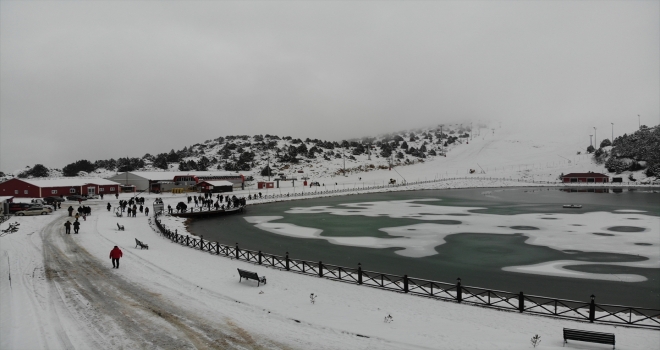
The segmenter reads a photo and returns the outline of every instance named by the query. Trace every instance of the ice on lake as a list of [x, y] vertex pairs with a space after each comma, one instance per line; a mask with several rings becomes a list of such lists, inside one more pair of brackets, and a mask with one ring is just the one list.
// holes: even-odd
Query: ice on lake
[[[307, 239], [322, 239], [337, 245], [368, 248], [398, 248], [395, 253], [406, 257], [419, 258], [438, 254], [435, 248], [446, 243], [445, 239], [448, 235], [464, 233], [481, 233], [503, 235], [519, 234], [528, 237], [527, 244], [547, 247], [562, 251], [576, 251], [631, 255], [646, 258], [640, 261], [607, 263], [587, 262], [591, 264], [615, 265], [642, 268], [660, 268], [660, 250], [656, 244], [660, 239], [660, 221], [656, 216], [645, 215], [643, 211], [621, 209], [614, 212], [556, 213], [531, 213], [504, 215], [484, 213], [482, 207], [464, 207], [436, 205], [440, 199], [420, 199], [351, 203], [329, 206], [295, 207], [285, 212], [292, 215], [321, 214], [344, 216], [361, 216], [374, 218], [385, 217], [422, 221], [417, 224], [378, 228], [390, 237], [359, 236], [355, 237], [336, 237], [321, 235], [324, 227], [304, 227], [290, 223], [277, 223], [283, 216], [253, 216], [244, 218], [260, 229], [276, 234]], [[578, 261], [550, 261], [540, 264], [525, 266], [504, 267], [506, 271], [541, 274], [557, 276], [636, 282], [646, 280], [642, 275], [617, 275], [589, 273], [565, 269], [564, 267], [585, 264]], [[634, 226], [621, 224], [623, 219], [634, 219]]]

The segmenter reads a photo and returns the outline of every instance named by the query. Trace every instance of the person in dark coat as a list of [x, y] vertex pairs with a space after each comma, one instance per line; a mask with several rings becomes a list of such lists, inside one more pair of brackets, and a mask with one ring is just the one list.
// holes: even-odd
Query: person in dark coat
[[127, 216], [130, 217], [131, 217], [131, 210], [133, 210], [129, 207], [127, 210]]
[[145, 216], [148, 216], [149, 214], [149, 207], [145, 207], [144, 210]]
[[79, 221], [75, 221], [73, 224], [74, 228], [74, 233], [77, 234], [79, 233], [80, 223]]
[[102, 192], [100, 195], [100, 199], [103, 200], [103, 198], [104, 194]]
[[72, 225], [70, 221], [66, 220], [68, 221], [64, 224], [65, 228], [65, 232], [66, 234], [70, 234], [71, 229], [71, 225]]
[[70, 215], [71, 217], [74, 210], [72, 206], [68, 206], [70, 207], [67, 209], [69, 213], [69, 217]]
[[116, 199], [118, 199], [118, 193], [115, 194]]
[[119, 246], [114, 246], [115, 247], [111, 250], [109, 258], [112, 260], [113, 268], [119, 269], [119, 260], [123, 255], [122, 251], [117, 247]]
[[111, 210], [111, 206], [112, 207], [110, 203], [108, 203], [107, 205], [107, 209], [110, 213]]

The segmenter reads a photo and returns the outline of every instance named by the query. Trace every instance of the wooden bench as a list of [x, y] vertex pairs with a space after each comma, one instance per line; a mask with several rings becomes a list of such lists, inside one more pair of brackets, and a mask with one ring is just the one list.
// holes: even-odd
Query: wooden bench
[[136, 249], [138, 246], [142, 249], [147, 249], [147, 250], [149, 249], [148, 245], [140, 241], [137, 238], [135, 239], [136, 243]]
[[615, 347], [615, 335], [611, 333], [605, 333], [588, 331], [565, 328], [563, 330], [564, 341], [564, 345], [566, 344], [568, 339], [573, 340], [613, 345], [613, 350]]
[[119, 231], [123, 231], [125, 230], [123, 225], [121, 225], [117, 223], [117, 226]]
[[240, 283], [242, 279], [243, 278], [256, 280], [258, 282], [258, 286], [262, 283], [266, 284], [266, 280], [265, 276], [259, 277], [257, 273], [240, 269], [238, 269], [239, 275], [240, 275], [239, 282]]

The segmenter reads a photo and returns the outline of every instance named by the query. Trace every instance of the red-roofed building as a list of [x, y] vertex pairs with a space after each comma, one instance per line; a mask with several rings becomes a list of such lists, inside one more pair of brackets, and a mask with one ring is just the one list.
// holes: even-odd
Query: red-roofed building
[[591, 172], [586, 173], [570, 173], [562, 176], [562, 182], [567, 183], [609, 183], [609, 177], [603, 174]]
[[60, 196], [62, 197], [74, 194], [82, 195], [95, 194], [113, 195], [120, 192], [119, 184], [115, 182], [98, 178], [91, 179], [73, 178], [43, 179], [25, 179], [13, 178], [4, 182], [0, 183], [0, 196], [7, 196], [35, 198], [41, 198], [51, 196]]

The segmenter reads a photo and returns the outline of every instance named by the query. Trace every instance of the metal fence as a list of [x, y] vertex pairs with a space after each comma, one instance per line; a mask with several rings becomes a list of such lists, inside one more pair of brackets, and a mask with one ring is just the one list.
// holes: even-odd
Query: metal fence
[[591, 183], [587, 182], [573, 183], [567, 183], [560, 181], [549, 181], [529, 180], [499, 177], [470, 176], [468, 177], [459, 177], [439, 178], [430, 180], [426, 180], [379, 185], [368, 185], [366, 182], [360, 185], [356, 184], [345, 188], [337, 189], [327, 189], [330, 185], [322, 189], [315, 187], [315, 189], [306, 191], [302, 188], [301, 192], [284, 193], [274, 194], [265, 194], [258, 198], [256, 194], [253, 195], [252, 199], [272, 200], [279, 199], [295, 198], [309, 196], [331, 196], [335, 194], [356, 193], [386, 189], [398, 189], [402, 187], [436, 183], [445, 181], [466, 180], [499, 181], [504, 181], [519, 182], [523, 184], [539, 184], [556, 186], [570, 188], [592, 188], [601, 187], [607, 189], [627, 187], [640, 187], [640, 184], [635, 182], [607, 183]]
[[162, 235], [173, 242], [210, 253], [248, 262], [259, 265], [327, 279], [430, 298], [474, 305], [502, 310], [506, 310], [575, 320], [609, 324], [622, 325], [660, 330], [660, 310], [646, 308], [604, 304], [596, 304], [593, 294], [589, 302], [553, 298], [481, 288], [462, 285], [460, 277], [456, 283], [449, 283], [364, 270], [359, 263], [357, 268], [353, 268], [297, 259], [291, 259], [288, 252], [283, 256], [239, 248], [238, 244], [231, 246], [218, 243], [187, 235], [182, 235], [168, 229], [156, 215], [153, 222]]

